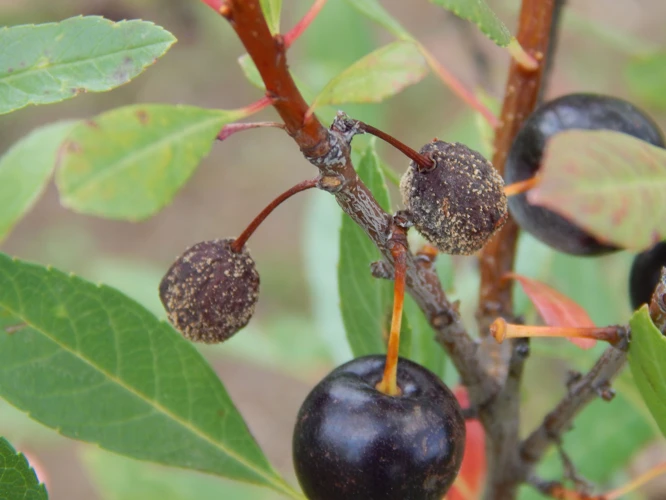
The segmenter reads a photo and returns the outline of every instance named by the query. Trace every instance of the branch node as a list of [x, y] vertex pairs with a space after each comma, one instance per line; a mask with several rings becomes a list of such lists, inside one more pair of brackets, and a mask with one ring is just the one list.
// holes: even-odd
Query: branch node
[[335, 131], [331, 131], [327, 134], [327, 138], [311, 148], [301, 150], [306, 160], [322, 171], [325, 175], [338, 173], [334, 170], [344, 168], [349, 148], [349, 142], [340, 134]]
[[573, 387], [577, 383], [582, 379], [583, 375], [580, 371], [572, 370], [568, 370], [566, 377], [565, 384], [570, 393]]
[[394, 224], [401, 228], [406, 230], [412, 227], [414, 224], [411, 212], [404, 210], [399, 210], [394, 214], [393, 219]]
[[230, 22], [234, 21], [233, 20], [232, 17], [232, 10], [228, 3], [227, 2], [223, 2], [220, 6], [218, 10], [219, 14]]
[[334, 194], [340, 191], [344, 188], [345, 182], [345, 178], [341, 175], [325, 175], [320, 177], [317, 184], [317, 188], [318, 188], [329, 193]]
[[370, 268], [372, 276], [378, 279], [394, 280], [394, 270], [392, 266], [385, 261], [381, 261], [375, 261], [370, 264]]
[[330, 129], [341, 134], [345, 141], [349, 144], [355, 135], [365, 134], [360, 121], [350, 118], [344, 111], [337, 111], [336, 117], [331, 125]]
[[520, 360], [524, 360], [528, 358], [530, 354], [530, 348], [529, 339], [524, 338], [522, 339], [516, 339], [514, 346], [514, 351], [516, 355]]
[[604, 401], [609, 402], [613, 400], [616, 394], [615, 390], [612, 387], [610, 381], [606, 381], [596, 388], [596, 391], [599, 397]]

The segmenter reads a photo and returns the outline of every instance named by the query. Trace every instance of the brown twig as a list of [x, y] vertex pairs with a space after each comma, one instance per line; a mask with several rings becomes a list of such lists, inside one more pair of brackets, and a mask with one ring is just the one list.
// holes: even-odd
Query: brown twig
[[[523, 463], [518, 452], [520, 413], [520, 389], [524, 361], [529, 350], [524, 340], [518, 338], [498, 346], [488, 334], [490, 323], [499, 316], [512, 320], [513, 312], [511, 283], [502, 280], [502, 276], [513, 269], [519, 227], [510, 219], [497, 236], [482, 250], [479, 261], [481, 279], [477, 317], [480, 333], [484, 338], [481, 351], [485, 358], [482, 362], [489, 365], [490, 374], [498, 381], [502, 389], [490, 402], [482, 407], [480, 419], [486, 429], [488, 457], [488, 478], [486, 488], [486, 499], [504, 499], [515, 498], [518, 486], [525, 478]], [[536, 105], [545, 63], [544, 59], [549, 50], [552, 23], [555, 0], [523, 0], [519, 19], [517, 39], [523, 49], [540, 63], [536, 69], [527, 69], [515, 61], [511, 61], [502, 109], [494, 141], [495, 152], [492, 163], [499, 172], [503, 174], [506, 159], [514, 138], [522, 124]]]
[[546, 481], [535, 476], [531, 476], [526, 480], [529, 484], [543, 494], [549, 497], [560, 500], [607, 500], [605, 496], [590, 495], [584, 492], [575, 491], [566, 489], [562, 483], [555, 481]]
[[546, 451], [560, 435], [570, 427], [572, 421], [579, 412], [602, 392], [623, 367], [626, 360], [626, 352], [628, 345], [628, 336], [625, 336], [624, 341], [607, 348], [589, 372], [571, 385], [567, 394], [554, 409], [546, 415], [540, 426], [531, 433], [523, 442], [520, 448], [521, 456], [528, 468], [537, 463]]
[[[307, 116], [308, 106], [294, 83], [288, 68], [284, 40], [280, 35], [271, 36], [258, 0], [226, 0], [218, 10], [230, 23], [254, 62], [264, 82], [267, 94], [284, 123], [287, 131], [300, 148], [306, 158], [320, 170], [319, 188], [334, 194], [339, 205], [366, 233], [382, 253], [388, 263], [394, 264], [388, 243], [395, 226], [394, 219], [381, 208], [369, 190], [356, 174], [350, 156], [350, 142], [355, 132], [347, 128], [344, 120], [335, 120], [330, 130], [325, 128], [314, 114]], [[462, 325], [457, 309], [448, 301], [434, 269], [418, 265], [412, 255], [408, 253], [406, 282], [409, 292], [421, 308], [437, 333], [468, 388], [472, 399], [489, 390], [487, 377], [476, 356], [477, 346]], [[203, 0], [210, 5], [220, 3], [213, 0]]]

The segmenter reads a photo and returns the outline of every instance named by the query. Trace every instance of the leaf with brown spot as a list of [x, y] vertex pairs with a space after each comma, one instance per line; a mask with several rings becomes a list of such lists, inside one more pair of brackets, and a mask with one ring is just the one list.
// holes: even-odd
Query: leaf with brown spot
[[56, 176], [62, 204], [78, 212], [114, 219], [138, 220], [150, 217], [170, 202], [211, 149], [220, 130], [226, 124], [248, 115], [248, 110], [210, 110], [196, 107], [155, 104], [146, 104], [122, 107], [101, 114], [94, 119], [95, 127], [89, 126], [89, 122], [83, 122], [72, 130], [64, 149]]
[[[585, 309], [568, 297], [542, 282], [514, 273], [507, 273], [504, 277], [514, 279], [520, 283], [525, 293], [538, 311], [546, 325], [556, 327], [591, 327], [596, 326]], [[591, 348], [597, 343], [594, 339], [571, 339], [571, 342], [584, 349]]]
[[541, 184], [527, 193], [530, 203], [544, 206], [570, 220], [602, 241], [636, 251], [641, 251], [666, 238], [666, 198], [663, 194], [666, 189], [666, 150], [654, 146], [628, 135], [612, 131], [591, 131], [573, 130], [558, 133], [548, 142], [540, 172], [542, 177]]
[[55, 103], [88, 92], [108, 91], [131, 80], [166, 52], [176, 40], [169, 32], [152, 23], [140, 20], [123, 21], [115, 23], [98, 16], [78, 16], [60, 22], [35, 25], [23, 25], [0, 29], [0, 90], [0, 115], [31, 105]]

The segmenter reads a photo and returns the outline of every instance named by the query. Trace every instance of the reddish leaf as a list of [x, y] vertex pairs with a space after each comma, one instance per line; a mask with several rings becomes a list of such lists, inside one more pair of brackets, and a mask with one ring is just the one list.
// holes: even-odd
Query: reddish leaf
[[[467, 420], [466, 425], [466, 444], [464, 456], [460, 471], [454, 484], [445, 496], [445, 500], [475, 500], [481, 497], [481, 492], [486, 472], [485, 439], [484, 429], [478, 420]], [[465, 388], [459, 386], [454, 389], [454, 393], [463, 408], [469, 407], [469, 401]]]
[[666, 150], [651, 145], [626, 134], [610, 131], [587, 131], [576, 130], [558, 133], [548, 142], [541, 168], [541, 184], [526, 195], [531, 203], [544, 206], [565, 217], [603, 241], [637, 251], [643, 250], [666, 238], [666, 226], [663, 222], [666, 211], [666, 198], [662, 195], [666, 187]]
[[[516, 279], [521, 285], [525, 293], [538, 311], [546, 325], [557, 327], [594, 327], [595, 325], [584, 308], [563, 294], [543, 283], [514, 273], [507, 273], [504, 277]], [[586, 350], [592, 347], [597, 343], [592, 339], [571, 338], [571, 342]]]

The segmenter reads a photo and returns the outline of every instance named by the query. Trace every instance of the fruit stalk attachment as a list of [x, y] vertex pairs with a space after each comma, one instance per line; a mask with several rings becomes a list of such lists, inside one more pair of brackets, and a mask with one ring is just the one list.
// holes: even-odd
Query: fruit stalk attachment
[[388, 344], [386, 360], [383, 377], [377, 385], [379, 391], [391, 396], [397, 396], [401, 394], [401, 391], [397, 384], [397, 369], [399, 350], [401, 324], [404, 299], [406, 271], [406, 265], [407, 249], [403, 244], [394, 242], [391, 251], [394, 261], [395, 268], [394, 297], [391, 326]]
[[318, 178], [314, 178], [297, 184], [277, 197], [263, 209], [247, 227], [243, 232], [231, 245], [231, 250], [237, 253], [241, 252], [247, 241], [258, 227], [272, 212], [276, 208], [283, 202], [298, 193], [317, 186]]
[[361, 121], [355, 120], [358, 130], [378, 137], [389, 144], [409, 158], [417, 165], [419, 171], [425, 171], [430, 170], [435, 167], [435, 161], [430, 157], [420, 153], [408, 146], [389, 134]]
[[514, 183], [504, 186], [504, 192], [506, 197], [509, 197], [524, 193], [536, 187], [540, 183], [541, 179], [538, 174], [533, 177], [523, 181], [518, 181]]
[[605, 341], [612, 345], [617, 344], [627, 333], [625, 327], [619, 326], [595, 327], [565, 327], [522, 325], [508, 323], [505, 319], [500, 317], [493, 322], [490, 327], [490, 331], [494, 338], [501, 343], [507, 338], [546, 337], [581, 338], [587, 338], [601, 341]]

